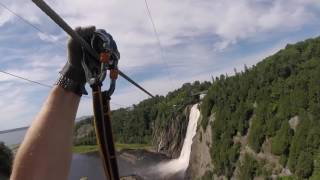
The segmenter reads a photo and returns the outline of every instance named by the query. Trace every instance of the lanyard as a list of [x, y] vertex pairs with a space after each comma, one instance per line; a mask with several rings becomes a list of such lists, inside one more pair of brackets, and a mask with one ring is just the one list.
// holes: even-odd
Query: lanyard
[[[122, 77], [141, 90], [152, 97], [154, 96], [138, 84], [125, 74], [119, 70], [117, 66], [120, 55], [116, 52], [112, 52], [116, 59], [109, 62], [108, 57], [112, 54], [98, 54], [93, 48], [93, 44], [90, 45], [80, 36], [47, 4], [42, 0], [32, 0], [36, 5], [67, 33], [82, 46], [84, 54], [82, 61], [82, 65], [86, 74], [86, 78], [92, 89], [94, 117], [94, 123], [97, 139], [106, 177], [109, 180], [118, 180], [120, 179], [119, 175], [115, 149], [111, 125], [110, 99], [115, 89], [116, 81], [118, 74]], [[92, 72], [89, 65], [91, 62], [86, 53], [87, 53], [97, 61], [101, 63], [98, 72]], [[110, 85], [108, 91], [101, 91], [102, 84], [108, 70], [110, 71]], [[103, 39], [103, 38], [108, 37], [101, 30], [95, 34]]]
[[108, 180], [119, 180], [119, 175], [115, 149], [111, 125], [110, 106], [110, 98], [108, 95], [107, 91], [101, 92], [101, 87], [95, 85], [92, 89], [93, 100], [94, 118], [94, 124], [97, 137], [97, 141], [99, 146], [100, 154], [103, 164], [105, 174]]

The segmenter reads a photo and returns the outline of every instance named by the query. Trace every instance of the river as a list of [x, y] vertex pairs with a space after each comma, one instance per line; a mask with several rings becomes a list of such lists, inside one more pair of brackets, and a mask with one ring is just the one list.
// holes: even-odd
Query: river
[[[149, 168], [155, 166], [161, 162], [170, 160], [164, 155], [158, 153], [154, 153], [141, 150], [126, 150], [118, 153], [118, 164], [119, 172], [120, 176], [139, 175], [138, 176], [142, 177], [147, 180], [150, 179], [154, 179], [155, 174], [149, 172], [145, 170]], [[70, 173], [69, 180], [78, 180], [82, 177], [88, 177], [89, 180], [98, 180], [103, 179], [103, 169], [101, 161], [97, 153], [93, 153], [89, 154], [73, 154], [72, 163]]]
[[[186, 137], [179, 158], [175, 159], [168, 159], [165, 155], [158, 153], [150, 152], [142, 150], [126, 150], [117, 153], [119, 170], [120, 176], [134, 175], [138, 175], [144, 179], [160, 180], [163, 179], [180, 180], [184, 179], [184, 174], [189, 164], [190, 153], [191, 151], [192, 139], [196, 132], [197, 123], [200, 113], [196, 103], [191, 109]], [[69, 180], [78, 180], [82, 177], [88, 177], [89, 180], [103, 180], [103, 168], [98, 153], [91, 153], [89, 154], [73, 154], [72, 159]], [[3, 134], [0, 134], [0, 140], [9, 146], [20, 144], [27, 130], [25, 129]]]
[[[144, 170], [149, 167], [154, 166], [160, 162], [170, 160], [164, 155], [159, 153], [155, 153], [142, 150], [126, 150], [117, 153], [118, 157], [118, 163], [120, 176], [137, 175], [143, 176], [146, 179], [152, 179], [153, 174], [146, 173]], [[69, 180], [78, 180], [82, 177], [88, 177], [89, 180], [102, 180], [104, 174], [102, 164], [98, 153], [91, 153], [87, 154], [72, 154], [72, 160], [70, 169]], [[4, 142], [9, 147], [15, 146], [21, 143], [25, 134], [26, 134], [27, 129], [23, 129], [2, 134], [0, 134], [0, 142]]]

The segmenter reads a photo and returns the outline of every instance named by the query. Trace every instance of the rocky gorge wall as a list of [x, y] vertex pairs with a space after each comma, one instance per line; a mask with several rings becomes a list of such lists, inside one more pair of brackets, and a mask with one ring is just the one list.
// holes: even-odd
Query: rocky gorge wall
[[[259, 166], [264, 172], [261, 174], [256, 174], [251, 178], [256, 180], [268, 178], [269, 179], [278, 179], [282, 177], [291, 177], [293, 174], [288, 167], [281, 165], [281, 157], [276, 155], [272, 154], [271, 149], [272, 144], [270, 138], [266, 138], [262, 145], [261, 151], [257, 153], [249, 146], [248, 141], [248, 136], [252, 128], [251, 126], [253, 117], [251, 118], [249, 128], [247, 134], [242, 136], [238, 134], [233, 137], [233, 141], [240, 144], [240, 152], [237, 159], [236, 168], [234, 169], [232, 177], [228, 178], [223, 175], [218, 175], [214, 173], [214, 165], [211, 156], [210, 152], [213, 147], [212, 136], [212, 130], [211, 126], [213, 126], [215, 119], [214, 114], [212, 114], [209, 119], [209, 124], [205, 130], [198, 123], [198, 127], [197, 132], [193, 140], [192, 148], [191, 150], [189, 167], [188, 167], [185, 179], [196, 180], [207, 180], [216, 179], [220, 180], [233, 179], [233, 180], [244, 179], [241, 175], [241, 172], [244, 165], [248, 161], [247, 156], [249, 156], [252, 158], [253, 162], [257, 162], [256, 166]], [[288, 125], [289, 123], [291, 129], [295, 131], [296, 128], [299, 124], [299, 117], [295, 116], [288, 120]], [[201, 118], [200, 116], [199, 122], [201, 122]]]
[[[193, 139], [193, 143], [191, 148], [190, 161], [188, 169], [186, 175], [186, 179], [198, 179], [204, 176], [205, 174], [213, 169], [213, 166], [210, 154], [210, 147], [212, 143], [212, 139], [211, 126], [206, 126], [208, 127], [204, 130], [198, 123], [197, 133]], [[209, 123], [211, 124], [214, 120], [214, 116], [212, 115], [209, 119]], [[201, 120], [201, 116], [198, 121], [199, 123]]]
[[153, 132], [153, 138], [152, 143], [154, 146], [156, 151], [162, 153], [166, 154], [167, 156], [171, 158], [175, 158], [179, 157], [183, 144], [186, 133], [189, 120], [189, 116], [192, 105], [188, 105], [183, 109], [182, 113], [178, 113], [171, 118], [165, 127], [156, 127]]

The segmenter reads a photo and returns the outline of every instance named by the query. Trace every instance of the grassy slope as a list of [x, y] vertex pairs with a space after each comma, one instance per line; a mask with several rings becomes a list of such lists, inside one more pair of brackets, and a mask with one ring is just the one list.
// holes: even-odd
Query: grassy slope
[[[152, 148], [152, 146], [147, 144], [122, 144], [116, 143], [116, 150], [119, 151], [125, 149], [138, 149], [151, 150]], [[98, 151], [98, 146], [96, 145], [83, 145], [79, 146], [74, 146], [72, 150], [73, 153], [83, 154], [84, 153], [89, 153]]]

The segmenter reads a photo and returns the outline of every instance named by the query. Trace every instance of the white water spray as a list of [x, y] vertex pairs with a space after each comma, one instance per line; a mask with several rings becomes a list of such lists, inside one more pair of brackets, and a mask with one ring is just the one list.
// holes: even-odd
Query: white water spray
[[156, 168], [156, 171], [160, 172], [163, 175], [170, 175], [182, 172], [183, 174], [187, 168], [188, 168], [191, 150], [192, 142], [193, 138], [196, 134], [197, 122], [199, 118], [200, 114], [200, 112], [197, 108], [198, 104], [196, 104], [192, 106], [189, 117], [189, 121], [186, 134], [181, 152], [179, 158], [171, 160], [171, 161], [159, 164]]

